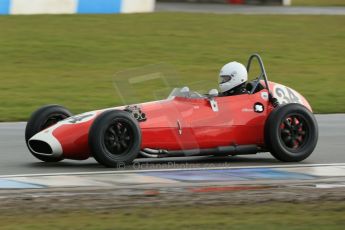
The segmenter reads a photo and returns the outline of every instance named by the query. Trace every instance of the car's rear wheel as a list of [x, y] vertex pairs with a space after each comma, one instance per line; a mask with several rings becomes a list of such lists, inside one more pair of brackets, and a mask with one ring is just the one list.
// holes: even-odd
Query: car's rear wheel
[[141, 142], [141, 132], [137, 120], [135, 120], [131, 114], [125, 111], [115, 110], [110, 110], [104, 112], [97, 117], [90, 128], [89, 135], [89, 144], [93, 157], [101, 164], [107, 167], [121, 167], [132, 162], [137, 157], [140, 150]]
[[266, 146], [274, 157], [280, 161], [291, 162], [297, 162], [306, 159], [315, 149], [318, 139], [318, 129], [317, 122], [313, 114], [305, 107], [302, 105], [293, 103], [291, 104], [287, 104], [276, 108], [270, 115], [266, 122], [265, 133], [265, 140]]
[[38, 159], [45, 162], [59, 162], [64, 158], [56, 158], [48, 156], [40, 155], [32, 151], [28, 144], [29, 139], [39, 132], [55, 124], [60, 121], [72, 116], [72, 113], [64, 107], [57, 105], [48, 105], [40, 108], [33, 113], [30, 118], [26, 126], [25, 133], [25, 140], [29, 150], [32, 154], [34, 156]]

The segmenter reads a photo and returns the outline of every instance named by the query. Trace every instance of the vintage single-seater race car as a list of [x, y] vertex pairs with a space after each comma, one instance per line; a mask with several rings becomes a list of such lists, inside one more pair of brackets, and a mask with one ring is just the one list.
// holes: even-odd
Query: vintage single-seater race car
[[88, 112], [78, 115], [74, 115], [64, 107], [57, 105], [44, 106], [33, 113], [26, 126], [25, 139], [30, 152], [37, 158], [46, 162], [56, 162], [66, 159], [82, 160], [93, 157], [100, 163], [108, 167], [115, 167], [120, 164], [129, 164], [138, 157], [157, 158], [192, 156], [223, 156], [247, 154], [252, 154], [269, 151], [278, 160], [288, 162], [295, 162], [304, 160], [312, 153], [316, 146], [318, 138], [318, 127], [310, 105], [302, 95], [287, 86], [268, 81], [266, 71], [259, 55], [255, 54], [249, 58], [247, 69], [249, 71], [252, 61], [256, 59], [260, 65], [261, 73], [257, 79], [248, 82], [246, 86], [248, 93], [234, 96], [219, 97], [216, 90], [211, 90], [208, 94], [202, 95], [196, 92], [191, 92], [188, 87], [173, 90], [168, 99], [133, 105], [111, 108]]

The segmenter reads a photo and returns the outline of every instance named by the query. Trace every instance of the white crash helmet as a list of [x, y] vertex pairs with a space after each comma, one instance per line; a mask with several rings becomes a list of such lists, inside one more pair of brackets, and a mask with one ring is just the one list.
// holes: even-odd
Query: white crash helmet
[[223, 93], [236, 87], [240, 85], [248, 80], [248, 74], [246, 68], [243, 64], [236, 62], [230, 62], [223, 66], [220, 72], [219, 77], [219, 84], [220, 92]]

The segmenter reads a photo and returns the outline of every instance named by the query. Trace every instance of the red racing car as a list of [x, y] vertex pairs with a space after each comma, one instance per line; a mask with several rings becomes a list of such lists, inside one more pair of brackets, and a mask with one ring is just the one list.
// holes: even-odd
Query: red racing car
[[310, 105], [302, 95], [287, 86], [268, 81], [266, 72], [260, 56], [255, 54], [249, 58], [247, 69], [249, 71], [252, 61], [257, 59], [261, 70], [260, 76], [246, 85], [248, 93], [235, 96], [218, 97], [215, 89], [204, 95], [189, 91], [188, 86], [181, 89], [174, 89], [170, 96], [164, 100], [88, 112], [74, 116], [65, 108], [58, 105], [50, 105], [42, 107], [33, 113], [26, 127], [25, 136], [27, 145], [31, 153], [37, 158], [46, 162], [56, 162], [66, 159], [82, 160], [93, 157], [100, 163], [108, 167], [115, 167], [120, 164], [129, 164], [138, 157], [157, 158], [192, 156], [220, 156], [250, 154], [270, 151], [275, 158], [281, 161], [292, 162], [302, 161], [310, 155], [316, 146], [318, 138], [318, 127]]

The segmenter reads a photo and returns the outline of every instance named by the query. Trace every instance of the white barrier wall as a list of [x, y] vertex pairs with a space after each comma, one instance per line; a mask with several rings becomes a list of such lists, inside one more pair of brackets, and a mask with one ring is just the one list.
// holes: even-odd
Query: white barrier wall
[[291, 0], [281, 0], [284, 2], [282, 4], [286, 6], [290, 6], [291, 4]]
[[10, 12], [12, 14], [58, 14], [71, 13], [69, 14], [75, 13], [75, 9], [77, 8], [77, 1], [71, 0], [13, 0], [11, 1]]
[[0, 14], [104, 14], [127, 13], [150, 12], [154, 11], [155, 3], [156, 0], [0, 0]]
[[155, 1], [151, 0], [128, 0], [126, 1], [122, 1], [122, 6], [121, 4], [122, 12], [122, 13], [126, 13], [143, 12], [150, 12], [154, 11], [155, 3]]

